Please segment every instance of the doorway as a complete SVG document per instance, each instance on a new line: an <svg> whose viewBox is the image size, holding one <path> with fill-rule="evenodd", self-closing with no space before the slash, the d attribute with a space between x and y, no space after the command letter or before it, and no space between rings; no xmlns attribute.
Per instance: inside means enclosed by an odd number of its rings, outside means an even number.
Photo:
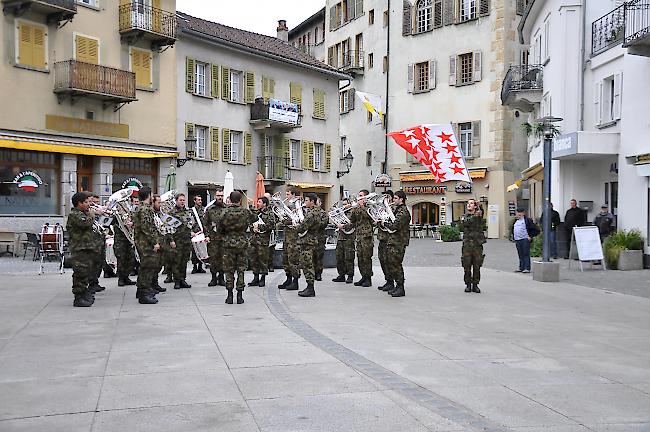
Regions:
<svg viewBox="0 0 650 432"><path fill-rule="evenodd" d="M94 158L91 156L78 156L77 163L77 192L88 192L92 190L93 186L93 172Z"/></svg>
<svg viewBox="0 0 650 432"><path fill-rule="evenodd" d="M412 223L418 225L439 225L439 205L435 203L431 202L424 202L413 205L413 210Z"/></svg>

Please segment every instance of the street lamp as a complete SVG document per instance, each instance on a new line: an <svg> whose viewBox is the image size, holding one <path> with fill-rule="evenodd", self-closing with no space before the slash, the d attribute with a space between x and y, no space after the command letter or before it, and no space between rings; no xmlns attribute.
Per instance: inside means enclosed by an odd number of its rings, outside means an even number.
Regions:
<svg viewBox="0 0 650 432"><path fill-rule="evenodd" d="M346 156L341 159L344 163L346 167L347 171L337 171L337 178L339 178L350 172L351 167L353 163L354 158L351 152L351 149L348 149Z"/></svg>
<svg viewBox="0 0 650 432"><path fill-rule="evenodd" d="M196 145L197 140L192 131L189 131L188 134L184 140L186 152L186 159L177 158L177 167L181 167L189 160L193 159L195 155L195 151Z"/></svg>

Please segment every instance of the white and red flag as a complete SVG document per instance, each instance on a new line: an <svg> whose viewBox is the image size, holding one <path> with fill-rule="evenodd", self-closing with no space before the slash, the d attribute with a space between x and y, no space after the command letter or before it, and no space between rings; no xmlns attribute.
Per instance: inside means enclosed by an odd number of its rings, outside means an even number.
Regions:
<svg viewBox="0 0 650 432"><path fill-rule="evenodd" d="M387 133L394 141L412 155L434 174L436 183L453 180L471 182L468 171L451 124L425 124L400 131Z"/></svg>

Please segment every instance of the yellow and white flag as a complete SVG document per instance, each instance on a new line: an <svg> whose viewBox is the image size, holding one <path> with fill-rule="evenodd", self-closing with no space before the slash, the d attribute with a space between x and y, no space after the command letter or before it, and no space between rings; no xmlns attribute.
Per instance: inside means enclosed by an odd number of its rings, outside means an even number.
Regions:
<svg viewBox="0 0 650 432"><path fill-rule="evenodd" d="M355 93L357 97L359 97L362 102L364 106L372 115L374 121L379 124L382 124L384 115L383 108L382 97L379 95L357 91Z"/></svg>

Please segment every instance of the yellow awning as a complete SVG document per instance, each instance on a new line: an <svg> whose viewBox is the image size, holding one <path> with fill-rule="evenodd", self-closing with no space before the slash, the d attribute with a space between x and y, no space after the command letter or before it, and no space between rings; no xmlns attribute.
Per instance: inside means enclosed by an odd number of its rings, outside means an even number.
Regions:
<svg viewBox="0 0 650 432"><path fill-rule="evenodd" d="M522 177L513 184L507 187L507 191L511 192L519 188L523 182L528 180L532 178L533 179L539 181L543 181L543 171L544 167L543 167L542 163L537 163L537 164L523 171L522 172Z"/></svg>
<svg viewBox="0 0 650 432"><path fill-rule="evenodd" d="M311 183L301 182L303 183L297 182L289 182L289 185L297 187L301 189L329 189L333 187L335 185L331 184Z"/></svg>
<svg viewBox="0 0 650 432"><path fill-rule="evenodd" d="M178 153L174 151L165 152L118 148L119 147L101 147L64 142L55 141L27 140L0 138L0 148L7 148L19 150L27 150L44 152L59 153L76 154L96 156L132 158L170 158L177 157Z"/></svg>
<svg viewBox="0 0 650 432"><path fill-rule="evenodd" d="M427 173L408 173L400 174L400 181L403 182L428 181L435 181L436 179L433 173L425 172ZM487 174L487 168L469 168L468 171L471 179L482 179L486 178Z"/></svg>

